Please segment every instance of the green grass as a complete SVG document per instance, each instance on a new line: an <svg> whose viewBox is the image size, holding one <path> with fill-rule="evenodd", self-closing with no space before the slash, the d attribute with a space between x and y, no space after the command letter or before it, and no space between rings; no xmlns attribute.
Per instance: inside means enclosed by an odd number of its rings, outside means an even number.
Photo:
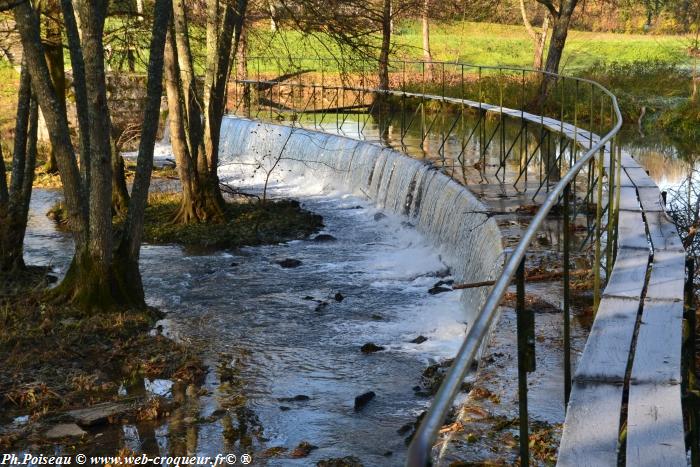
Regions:
<svg viewBox="0 0 700 467"><path fill-rule="evenodd" d="M453 61L483 65L505 65L519 67L532 67L533 44L523 27L488 23L454 22L450 23L435 23L431 25L431 47L434 60ZM573 74L599 63L629 63L643 61L657 61L676 64L688 62L687 45L682 37L666 35L640 35L570 31L562 63L562 71ZM328 38L320 33L308 38L295 31L280 31L273 33L261 27L251 34L250 45L250 56L282 57L289 56L312 57L330 57L338 54L339 50ZM422 59L420 23L413 21L406 21L397 25L394 34L394 58Z"/></svg>

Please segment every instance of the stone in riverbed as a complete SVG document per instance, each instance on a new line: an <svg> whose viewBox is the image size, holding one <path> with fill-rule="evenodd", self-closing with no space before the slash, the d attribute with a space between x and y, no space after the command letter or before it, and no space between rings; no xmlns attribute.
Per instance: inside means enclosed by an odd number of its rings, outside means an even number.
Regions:
<svg viewBox="0 0 700 467"><path fill-rule="evenodd" d="M380 351L385 350L385 347L377 345L371 342L363 345L360 349L362 353L372 353Z"/></svg>
<svg viewBox="0 0 700 467"><path fill-rule="evenodd" d="M66 423L54 426L45 433L45 437L50 440L54 440L68 438L74 438L81 437L87 434L87 432L80 428L77 424L73 423Z"/></svg>
<svg viewBox="0 0 700 467"><path fill-rule="evenodd" d="M328 234L319 234L312 238L313 241L318 242L330 242L335 241L338 239L332 235Z"/></svg>
<svg viewBox="0 0 700 467"><path fill-rule="evenodd" d="M83 409L72 410L66 414L80 426L91 426L108 422L110 418L124 415L132 411L134 407L131 404L106 402Z"/></svg>
<svg viewBox="0 0 700 467"><path fill-rule="evenodd" d="M356 397L354 403L354 409L356 413L361 410L377 395L373 391L369 391Z"/></svg>
<svg viewBox="0 0 700 467"><path fill-rule="evenodd" d="M293 397L281 398L277 399L281 402L294 402L309 401L310 397L306 395L297 395Z"/></svg>
<svg viewBox="0 0 700 467"><path fill-rule="evenodd" d="M291 453L290 456L294 458L300 458L307 457L311 451L317 449L318 447L313 445L306 441L302 441Z"/></svg>
<svg viewBox="0 0 700 467"><path fill-rule="evenodd" d="M339 292L338 292L334 295L334 299L338 302L342 302L343 301L345 297Z"/></svg>
<svg viewBox="0 0 700 467"><path fill-rule="evenodd" d="M384 213L378 212L376 214L375 212L374 219L375 221L379 221L387 217Z"/></svg>
<svg viewBox="0 0 700 467"><path fill-rule="evenodd" d="M417 344L421 344L429 339L422 335L420 335L414 339L409 342L412 343Z"/></svg>
<svg viewBox="0 0 700 467"><path fill-rule="evenodd" d="M322 460L317 463L317 467L363 467L363 465L357 457L353 456L348 456L341 458L336 458L326 459Z"/></svg>
<svg viewBox="0 0 700 467"><path fill-rule="evenodd" d="M278 261L276 261L277 264L283 268L296 268L302 265L301 261L296 259L286 258L286 259Z"/></svg>

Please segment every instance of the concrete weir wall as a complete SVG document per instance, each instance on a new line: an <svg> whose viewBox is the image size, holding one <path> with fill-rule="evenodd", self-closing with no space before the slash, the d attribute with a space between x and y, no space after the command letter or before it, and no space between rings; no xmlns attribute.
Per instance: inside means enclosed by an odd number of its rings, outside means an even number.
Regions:
<svg viewBox="0 0 700 467"><path fill-rule="evenodd" d="M301 177L361 196L372 201L382 210L404 217L439 250L457 282L476 282L496 279L501 271L505 259L501 233L494 219L485 214L487 208L467 189L433 167L398 151L367 142L336 135L231 117L225 117L221 133L220 163L225 164L243 160L257 160L269 165L281 154L279 166L275 168L275 179L282 177ZM460 291L466 319L470 324L481 309L489 288L482 287Z"/></svg>

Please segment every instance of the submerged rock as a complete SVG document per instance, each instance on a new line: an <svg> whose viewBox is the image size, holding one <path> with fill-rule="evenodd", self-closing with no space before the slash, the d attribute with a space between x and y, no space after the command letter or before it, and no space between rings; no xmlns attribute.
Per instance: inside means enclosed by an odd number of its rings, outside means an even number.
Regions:
<svg viewBox="0 0 700 467"><path fill-rule="evenodd" d="M313 445L306 441L302 441L291 453L290 456L294 458L302 458L308 456L312 450L318 449L318 446Z"/></svg>
<svg viewBox="0 0 700 467"><path fill-rule="evenodd" d="M422 335L420 335L414 339L411 340L410 343L419 344L421 344L428 340L428 338Z"/></svg>
<svg viewBox="0 0 700 467"><path fill-rule="evenodd" d="M318 242L330 242L335 241L338 239L332 235L328 234L319 234L312 238L313 241Z"/></svg>
<svg viewBox="0 0 700 467"><path fill-rule="evenodd" d="M341 458L334 458L326 459L322 460L317 463L317 467L363 467L363 465L357 457L353 456L348 456Z"/></svg>
<svg viewBox="0 0 700 467"><path fill-rule="evenodd" d="M379 221L387 217L384 213L380 212L376 212L378 213L375 213L374 218L375 221Z"/></svg>
<svg viewBox="0 0 700 467"><path fill-rule="evenodd" d="M338 292L334 295L334 299L338 302L342 302L345 298L340 292Z"/></svg>
<svg viewBox="0 0 700 467"><path fill-rule="evenodd" d="M371 400L375 398L376 394L372 391L369 391L356 397L354 403L354 410L357 412L363 409Z"/></svg>
<svg viewBox="0 0 700 467"><path fill-rule="evenodd" d="M328 307L329 303L324 301L322 302L321 302L315 307L315 311L319 312L324 310L324 309Z"/></svg>
<svg viewBox="0 0 700 467"><path fill-rule="evenodd" d="M88 433L74 423L65 423L54 426L45 433L45 437L50 440L54 440L68 438L73 438L82 437Z"/></svg>
<svg viewBox="0 0 700 467"><path fill-rule="evenodd" d="M452 291L452 289L440 286L435 286L428 290L428 294L434 295L446 292L448 292Z"/></svg>
<svg viewBox="0 0 700 467"><path fill-rule="evenodd" d="M306 395L297 395L293 397L283 398L279 398L277 399L281 402L294 402L309 401L310 397Z"/></svg>
<svg viewBox="0 0 700 467"><path fill-rule="evenodd" d="M287 259L276 261L277 264L283 268L296 268L302 265L302 261L295 259L287 258Z"/></svg>
<svg viewBox="0 0 700 467"><path fill-rule="evenodd" d="M362 353L372 353L380 351L385 350L385 347L381 346L375 344L370 342L363 345L360 349Z"/></svg>

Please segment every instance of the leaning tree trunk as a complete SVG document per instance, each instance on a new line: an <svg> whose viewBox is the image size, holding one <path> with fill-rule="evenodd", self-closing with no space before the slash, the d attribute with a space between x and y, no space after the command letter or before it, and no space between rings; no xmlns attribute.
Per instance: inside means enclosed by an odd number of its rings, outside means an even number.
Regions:
<svg viewBox="0 0 700 467"><path fill-rule="evenodd" d="M0 162L0 243L0 273L14 272L25 268L23 257L23 245L35 168L37 147L38 111L38 106L35 100L31 98L30 79L27 69L24 65L21 72L15 131L12 171L12 178L9 190L6 183L4 162ZM2 154L0 150L0 161L2 160Z"/></svg>
<svg viewBox="0 0 700 467"><path fill-rule="evenodd" d="M432 62L433 60L430 48L430 35L429 22L430 0L423 0L422 17L422 34L423 56L424 60L426 63L426 76L432 83L434 76L434 66Z"/></svg>
<svg viewBox="0 0 700 467"><path fill-rule="evenodd" d="M555 20L552 30L552 35L546 61L545 70L550 73L558 73L562 56L567 39L572 11L563 10Z"/></svg>
<svg viewBox="0 0 700 467"><path fill-rule="evenodd" d="M379 67L378 71L379 85L379 89L384 90L389 90L389 57L391 42L391 31L392 27L391 14L391 0L383 0L382 21L382 38L379 59Z"/></svg>
<svg viewBox="0 0 700 467"><path fill-rule="evenodd" d="M145 305L144 293L138 264L147 202L153 166L153 154L159 125L161 98L163 90L164 51L167 31L172 11L171 0L155 0L153 28L150 47L146 101L137 161L129 206L115 253L114 265L119 277L129 284L132 302L140 307Z"/></svg>
<svg viewBox="0 0 700 467"><path fill-rule="evenodd" d="M45 53L51 79L63 112L65 112L66 104L66 82L64 64L64 58L61 27L57 17L60 12L60 7L57 0L50 0L47 3L44 33L45 37L44 44ZM43 168L46 173L58 173L55 151L52 147Z"/></svg>

